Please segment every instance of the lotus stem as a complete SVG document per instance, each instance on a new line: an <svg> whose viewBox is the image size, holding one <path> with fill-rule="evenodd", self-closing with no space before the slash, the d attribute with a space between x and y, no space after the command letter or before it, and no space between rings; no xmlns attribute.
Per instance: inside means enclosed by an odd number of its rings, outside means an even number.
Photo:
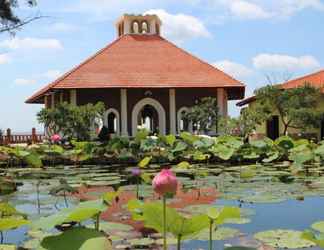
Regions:
<svg viewBox="0 0 324 250"><path fill-rule="evenodd" d="M64 190L63 195L66 208L67 206L68 208L67 196L66 198L66 193Z"/></svg>
<svg viewBox="0 0 324 250"><path fill-rule="evenodd" d="M100 213L96 215L95 229L98 231L99 231L100 215Z"/></svg>
<svg viewBox="0 0 324 250"><path fill-rule="evenodd" d="M0 233L0 241L2 245L4 241L4 239L3 233L1 230Z"/></svg>
<svg viewBox="0 0 324 250"><path fill-rule="evenodd" d="M212 232L213 234L212 230L213 232L213 220L210 219L209 228L209 250L212 250L213 248L213 237Z"/></svg>
<svg viewBox="0 0 324 250"><path fill-rule="evenodd" d="M163 249L166 250L167 250L167 246L166 231L166 197L167 196L163 195Z"/></svg>
<svg viewBox="0 0 324 250"><path fill-rule="evenodd" d="M177 250L181 250L181 237L182 239L181 233L179 236L178 234L177 241Z"/></svg>
<svg viewBox="0 0 324 250"><path fill-rule="evenodd" d="M137 179L136 177L137 180L136 185L136 198L139 199L139 178L137 175Z"/></svg>

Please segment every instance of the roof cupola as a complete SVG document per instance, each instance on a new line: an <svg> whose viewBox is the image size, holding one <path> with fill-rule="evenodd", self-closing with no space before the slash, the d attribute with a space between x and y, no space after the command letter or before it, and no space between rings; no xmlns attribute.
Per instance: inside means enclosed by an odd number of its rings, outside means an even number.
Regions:
<svg viewBox="0 0 324 250"><path fill-rule="evenodd" d="M162 23L158 16L156 15L130 15L126 14L121 17L120 17L116 23L117 32L118 36L119 37L126 34L132 34L153 35L160 35L160 28L162 24Z"/></svg>

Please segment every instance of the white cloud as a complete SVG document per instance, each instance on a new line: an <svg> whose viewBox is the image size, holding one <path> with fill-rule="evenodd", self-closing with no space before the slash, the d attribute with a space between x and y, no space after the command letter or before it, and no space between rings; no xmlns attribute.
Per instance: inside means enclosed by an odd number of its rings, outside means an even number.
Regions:
<svg viewBox="0 0 324 250"><path fill-rule="evenodd" d="M240 80L250 76L253 74L253 71L247 67L241 64L237 63L228 60L224 60L218 62L212 63L212 65L228 74L233 77Z"/></svg>
<svg viewBox="0 0 324 250"><path fill-rule="evenodd" d="M16 37L14 38L5 40L0 42L0 47L14 50L19 49L53 49L57 50L58 49L62 49L63 47L60 41L56 39L52 39L32 38L20 38Z"/></svg>
<svg viewBox="0 0 324 250"><path fill-rule="evenodd" d="M18 78L14 80L14 83L17 85L31 85L36 83L36 80L32 79Z"/></svg>
<svg viewBox="0 0 324 250"><path fill-rule="evenodd" d="M281 1L256 0L212 0L214 10L219 10L221 6L226 14L225 15L242 19L258 19L281 18L286 18L294 15L303 10L307 9L311 9L320 11L324 11L324 3L319 0L279 0Z"/></svg>
<svg viewBox="0 0 324 250"><path fill-rule="evenodd" d="M38 82L47 81L51 81L57 79L61 74L62 73L58 70L49 70L47 71L39 74L35 74L29 77L26 77L18 78L14 80L14 84L19 85L30 85L35 84Z"/></svg>
<svg viewBox="0 0 324 250"><path fill-rule="evenodd" d="M308 55L303 56L299 57L295 57L287 55L279 54L259 54L253 58L253 63L254 67L260 70L264 70L281 71L285 70L288 71L303 70L308 69L312 69L320 67L320 64L318 60L312 56Z"/></svg>
<svg viewBox="0 0 324 250"><path fill-rule="evenodd" d="M61 75L61 72L58 70L48 70L48 71L40 75L50 80L53 80L57 78Z"/></svg>
<svg viewBox="0 0 324 250"><path fill-rule="evenodd" d="M9 62L11 58L10 57L8 54L0 54L0 64L5 64Z"/></svg>
<svg viewBox="0 0 324 250"><path fill-rule="evenodd" d="M266 11L263 7L251 2L241 0L235 1L236 0L232 1L228 1L229 3L229 9L232 15L233 15L239 18L246 19L262 19L271 17L272 15L271 13Z"/></svg>
<svg viewBox="0 0 324 250"><path fill-rule="evenodd" d="M52 31L57 32L70 32L75 31L79 29L79 27L75 25L62 22L58 22L53 24L48 28Z"/></svg>
<svg viewBox="0 0 324 250"><path fill-rule="evenodd" d="M180 43L193 38L204 37L210 37L211 35L205 26L204 23L197 18L193 16L187 15L181 13L173 15L169 13L162 9L152 9L144 13L147 14L155 14L159 16L162 21L162 35L171 40Z"/></svg>

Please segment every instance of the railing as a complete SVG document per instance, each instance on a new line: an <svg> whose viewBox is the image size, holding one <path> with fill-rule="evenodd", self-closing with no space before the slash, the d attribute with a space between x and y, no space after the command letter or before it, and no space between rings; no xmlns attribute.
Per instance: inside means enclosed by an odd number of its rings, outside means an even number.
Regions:
<svg viewBox="0 0 324 250"><path fill-rule="evenodd" d="M12 134L11 129L7 129L5 134L4 135L0 135L0 145L18 144L22 143L26 143L31 144L38 143L42 142L45 136L43 135L45 134L37 134L35 128L32 128L32 130L31 134Z"/></svg>

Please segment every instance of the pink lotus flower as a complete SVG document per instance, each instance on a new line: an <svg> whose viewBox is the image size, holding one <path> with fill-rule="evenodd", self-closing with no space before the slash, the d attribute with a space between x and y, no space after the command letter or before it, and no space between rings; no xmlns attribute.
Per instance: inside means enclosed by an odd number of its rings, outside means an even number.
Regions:
<svg viewBox="0 0 324 250"><path fill-rule="evenodd" d="M56 143L60 141L61 140L61 136L57 134L55 134L51 136L51 141L54 143Z"/></svg>
<svg viewBox="0 0 324 250"><path fill-rule="evenodd" d="M178 182L176 177L171 170L167 169L162 169L160 173L157 174L154 178L152 182L153 187L155 192L163 196L168 193L175 194L177 190L177 188Z"/></svg>

